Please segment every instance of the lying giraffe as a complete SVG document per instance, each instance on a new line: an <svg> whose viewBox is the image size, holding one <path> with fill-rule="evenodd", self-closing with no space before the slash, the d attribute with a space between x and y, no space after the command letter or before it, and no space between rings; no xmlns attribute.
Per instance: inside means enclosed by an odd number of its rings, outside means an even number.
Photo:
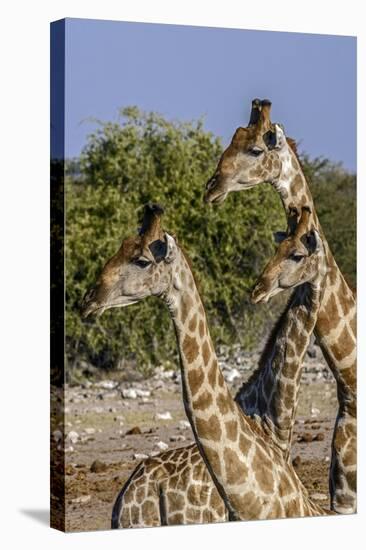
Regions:
<svg viewBox="0 0 366 550"><path fill-rule="evenodd" d="M248 127L237 129L228 148L223 152L213 177L206 184L205 201L212 203L221 203L231 191L242 191L265 182L271 183L279 194L287 216L294 207L299 213L302 206L309 205L314 215L314 224L324 243L329 269L326 287L315 328L315 332L325 358L336 379L338 392L339 409L335 424L332 446L332 457L330 469L331 508L339 513L352 513L356 511L356 461L357 457L356 422L356 301L335 261L316 215L312 197L298 158L294 141L285 137L283 129L277 124L273 124L270 119L271 103L267 100L261 101L257 99L252 102L252 109Z"/></svg>
<svg viewBox="0 0 366 550"><path fill-rule="evenodd" d="M306 491L283 453L258 422L243 414L231 397L218 366L209 335L203 307L187 260L173 238L160 229L160 211L148 211L141 236L135 239L126 239L117 254L108 261L95 288L86 295L83 306L84 314L101 313L107 308L128 305L150 295L160 295L169 307L176 330L181 359L184 402L199 449L195 446L169 451L139 464L119 495L113 510L112 527L146 526L166 524L222 521L231 518L249 519L271 517L283 517L325 514L323 510L310 501ZM270 385L264 386L261 400L272 403L265 418L267 428L277 428L276 411L281 409L283 417L293 417L291 402L296 401L292 372L299 367L315 322L319 300L308 298L314 282L299 287L298 298L292 300L286 311L291 322L282 324L278 332L278 338L273 340L273 372L270 377L272 384L281 368L281 362L286 365L278 391L289 394L289 400L276 400ZM298 279L288 280L286 284L295 286L305 282L304 274L310 278L309 265L315 266L314 258L320 254L309 255L309 250L303 244L300 253L309 257L297 269ZM254 295L254 300L265 299L257 291L265 283L258 283ZM287 339L297 331L296 340L288 344ZM268 269L260 280L268 281ZM216 488L208 472L207 467L215 482ZM296 382L298 386L299 375L297 371Z"/></svg>

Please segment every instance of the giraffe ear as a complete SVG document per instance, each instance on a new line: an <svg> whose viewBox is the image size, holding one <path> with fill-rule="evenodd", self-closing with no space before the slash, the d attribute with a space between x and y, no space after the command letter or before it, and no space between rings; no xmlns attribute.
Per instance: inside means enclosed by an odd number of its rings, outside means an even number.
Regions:
<svg viewBox="0 0 366 550"><path fill-rule="evenodd" d="M285 143L286 143L286 139L283 126L276 123L274 126L275 127L274 134L275 135L272 148L278 150L282 149Z"/></svg>
<svg viewBox="0 0 366 550"><path fill-rule="evenodd" d="M314 229L313 229L307 233L301 240L302 240L309 253L309 255L319 252L321 248L322 242L319 233Z"/></svg>
<svg viewBox="0 0 366 550"><path fill-rule="evenodd" d="M172 236L167 233L165 233L166 249L166 254L164 260L167 263L171 263L175 259L177 252L177 245L175 240Z"/></svg>

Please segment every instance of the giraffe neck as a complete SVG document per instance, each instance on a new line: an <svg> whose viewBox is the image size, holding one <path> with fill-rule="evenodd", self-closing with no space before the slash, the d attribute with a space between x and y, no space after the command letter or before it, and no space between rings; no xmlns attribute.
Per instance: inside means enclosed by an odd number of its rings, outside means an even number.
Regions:
<svg viewBox="0 0 366 550"><path fill-rule="evenodd" d="M271 445L263 432L253 420L244 415L231 396L219 367L207 325L205 313L193 276L182 252L178 250L178 256L170 290L164 297L173 321L178 344L181 366L184 406L199 449L214 482L230 513L236 518L247 519L254 505L261 506L265 503L268 508L281 501L281 496L276 489L280 483L287 483L295 505L303 516L306 498L306 492L292 468L288 465L279 451ZM259 501L255 495L269 492L271 496ZM281 504L286 508L287 504Z"/></svg>
<svg viewBox="0 0 366 550"><path fill-rule="evenodd" d="M289 458L295 416L299 394L302 362L316 322L325 284L325 272L319 272L317 278L311 283L305 283L294 291L286 308L274 328L261 355L258 368L238 392L235 399L246 414L259 417L263 430L270 435L284 454L285 458Z"/></svg>

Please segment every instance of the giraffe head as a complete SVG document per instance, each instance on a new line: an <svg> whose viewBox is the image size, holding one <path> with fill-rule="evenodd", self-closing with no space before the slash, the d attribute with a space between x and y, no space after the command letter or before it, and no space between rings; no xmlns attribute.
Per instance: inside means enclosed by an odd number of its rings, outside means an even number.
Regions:
<svg viewBox="0 0 366 550"><path fill-rule="evenodd" d="M171 286L173 278L173 268L177 247L175 239L161 228L161 216L164 210L159 206L150 204L145 206L144 214L141 228L136 236L125 238L116 254L107 261L94 287L87 292L82 300L81 309L82 316L86 317L91 314L100 315L107 309L118 307L124 307L135 303L149 296L155 296L164 295Z"/></svg>
<svg viewBox="0 0 366 550"><path fill-rule="evenodd" d="M283 290L295 287L307 282L312 283L321 273L325 273L324 247L320 236L313 224L313 218L309 207L303 207L299 221L297 224L298 212L294 208L289 218L289 226L288 233L277 233L275 237L279 245L273 257L268 263L258 280L252 292L252 303L266 302L275 295Z"/></svg>
<svg viewBox="0 0 366 550"><path fill-rule="evenodd" d="M279 124L273 124L270 119L271 101L255 99L252 103L251 115L247 128L239 127L234 134L231 143L223 153L214 174L206 184L204 200L209 203L222 203L230 192L245 190L264 182L274 183L278 180L284 167L284 159L288 152L289 144L282 128Z"/></svg>

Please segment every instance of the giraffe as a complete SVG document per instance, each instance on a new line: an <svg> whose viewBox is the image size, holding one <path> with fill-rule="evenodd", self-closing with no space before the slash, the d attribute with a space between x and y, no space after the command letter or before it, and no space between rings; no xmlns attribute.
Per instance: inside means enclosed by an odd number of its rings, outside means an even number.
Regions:
<svg viewBox="0 0 366 550"><path fill-rule="evenodd" d="M184 405L193 430L197 445L164 453L138 465L118 497L113 511L112 527L154 525L191 522L220 521L230 518L246 519L326 514L324 510L311 502L305 489L280 449L255 420L244 414L231 396L218 365L209 333L204 310L187 258L173 238L162 230L160 224L161 211L155 207L147 209L140 237L124 240L118 253L107 262L95 287L86 294L83 305L83 315L100 314L107 308L129 305L150 295L160 296L168 306L175 328L181 360ZM309 335L315 324L316 306L309 317L311 324ZM288 366L295 359L290 350L287 356ZM305 339L300 338L300 344L306 349ZM306 269L297 272L303 277ZM300 278L299 284L308 281ZM312 258L321 256L315 253Z"/></svg>
<svg viewBox="0 0 366 550"><path fill-rule="evenodd" d="M356 462L357 458L356 413L356 300L337 265L318 220L310 190L297 155L295 142L290 138L286 138L283 128L278 124L273 124L270 119L271 101L255 99L252 103L252 109L248 127L237 129L230 144L221 157L214 175L207 183L204 198L206 202L216 204L224 201L230 192L246 190L264 182L270 183L279 194L287 217L294 207L299 213L302 206L308 205L314 214L314 224L324 243L329 267L326 286L315 329L315 333L326 360L336 380L339 408L335 423L332 444L332 454L329 477L331 500L331 508L339 513L354 513L356 509Z"/></svg>

